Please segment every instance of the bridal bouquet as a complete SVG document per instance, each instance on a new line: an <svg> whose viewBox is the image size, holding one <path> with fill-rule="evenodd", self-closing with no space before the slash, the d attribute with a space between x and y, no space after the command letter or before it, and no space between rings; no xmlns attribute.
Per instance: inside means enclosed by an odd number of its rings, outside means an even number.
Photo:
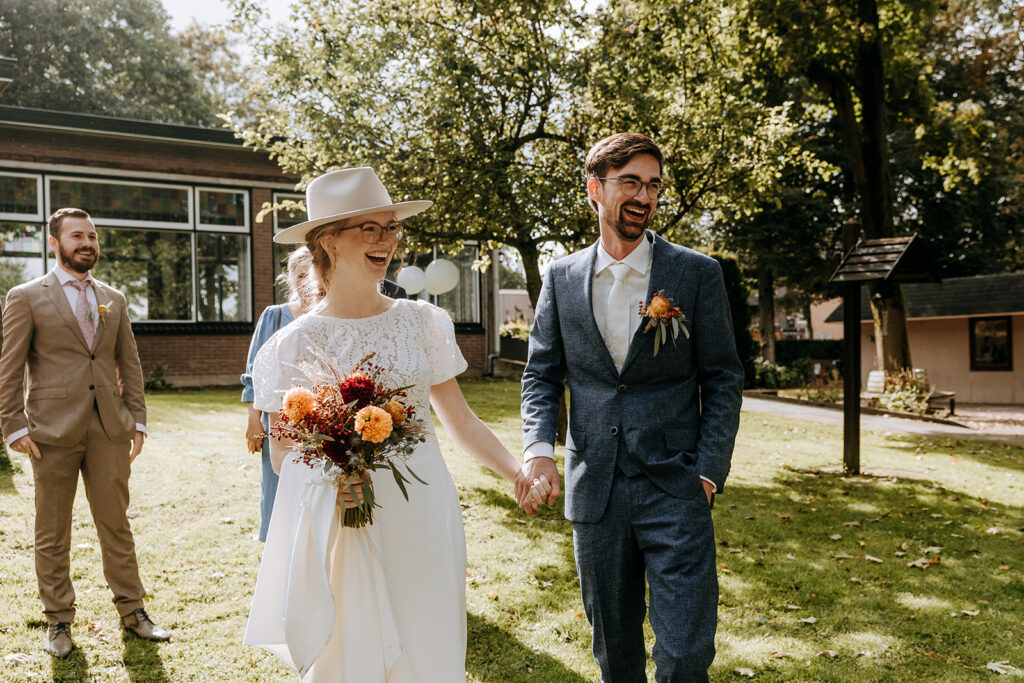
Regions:
<svg viewBox="0 0 1024 683"><path fill-rule="evenodd" d="M311 390L297 385L285 394L278 419L271 428L271 435L279 439L286 438L298 442L298 459L312 468L321 468L340 489L348 492L356 506L345 510L344 526L362 527L373 522L374 496L372 481L367 477L362 482L363 502L359 500L353 488L367 471L389 469L407 501L406 484L411 482L399 469L398 463L407 459L417 444L426 439L422 421L416 419L414 407L403 405L406 387L388 387L386 369L370 361L375 354L365 356L348 374L343 376L329 366L330 376L314 384ZM427 484L404 464L405 470L420 483Z"/></svg>

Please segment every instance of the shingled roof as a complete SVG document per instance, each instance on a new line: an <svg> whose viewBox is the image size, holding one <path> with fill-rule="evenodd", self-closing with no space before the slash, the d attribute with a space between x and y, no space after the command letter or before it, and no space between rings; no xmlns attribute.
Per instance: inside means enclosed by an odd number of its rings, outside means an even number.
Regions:
<svg viewBox="0 0 1024 683"><path fill-rule="evenodd" d="M942 283L919 283L902 285L909 319L920 318L1024 313L1024 272L945 279ZM872 320L867 296L861 296L861 321ZM825 322L843 322L843 306L839 305Z"/></svg>

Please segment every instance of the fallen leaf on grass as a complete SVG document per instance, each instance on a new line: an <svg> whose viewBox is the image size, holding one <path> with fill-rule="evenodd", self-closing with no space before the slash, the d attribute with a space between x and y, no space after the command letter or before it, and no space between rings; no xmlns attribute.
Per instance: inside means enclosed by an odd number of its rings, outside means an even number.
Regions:
<svg viewBox="0 0 1024 683"><path fill-rule="evenodd" d="M849 522L845 522L844 521L843 526L854 527L859 527L861 522L857 521L851 521Z"/></svg>
<svg viewBox="0 0 1024 683"><path fill-rule="evenodd" d="M922 557L907 563L907 567L925 569L932 565L941 563L941 557L936 557L930 558Z"/></svg>
<svg viewBox="0 0 1024 683"><path fill-rule="evenodd" d="M872 562L877 563L881 563L885 562L881 559L870 555L865 555L864 558L865 559Z"/></svg>
<svg viewBox="0 0 1024 683"><path fill-rule="evenodd" d="M979 610L961 610L961 614L965 616L976 616L981 613L980 612Z"/></svg>
<svg viewBox="0 0 1024 683"><path fill-rule="evenodd" d="M786 606L787 611L788 610L797 610L801 609L801 607L797 605L791 604Z"/></svg>
<svg viewBox="0 0 1024 683"><path fill-rule="evenodd" d="M826 657L829 658L833 658L838 656L838 652L833 650L824 650L819 652L818 652L816 656Z"/></svg>
<svg viewBox="0 0 1024 683"><path fill-rule="evenodd" d="M838 541L842 539L842 535L838 534L833 534L829 536L830 539L834 541Z"/></svg>
<svg viewBox="0 0 1024 683"><path fill-rule="evenodd" d="M1000 529L996 527L993 527L986 529L986 533L991 534L998 534L1000 533Z"/></svg>
<svg viewBox="0 0 1024 683"><path fill-rule="evenodd" d="M924 549L923 552L925 555L932 554L940 554L943 547L931 546Z"/></svg>
<svg viewBox="0 0 1024 683"><path fill-rule="evenodd" d="M738 668L733 671L738 675L750 678L754 678L754 671L749 668Z"/></svg>
<svg viewBox="0 0 1024 683"><path fill-rule="evenodd" d="M812 624L816 623L817 619L812 616L805 618L797 620L802 623L811 624Z"/></svg>
<svg viewBox="0 0 1024 683"><path fill-rule="evenodd" d="M832 555L833 559L840 560L849 559L853 559L853 556L846 553L836 553Z"/></svg>
<svg viewBox="0 0 1024 683"><path fill-rule="evenodd" d="M772 658L780 659L790 656L788 652L782 651L773 651L770 656Z"/></svg>

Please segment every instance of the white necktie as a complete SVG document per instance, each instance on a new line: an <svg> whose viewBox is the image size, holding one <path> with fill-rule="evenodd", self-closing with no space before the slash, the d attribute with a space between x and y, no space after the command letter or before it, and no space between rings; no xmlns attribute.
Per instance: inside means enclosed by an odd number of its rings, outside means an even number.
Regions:
<svg viewBox="0 0 1024 683"><path fill-rule="evenodd" d="M605 322L605 340L617 369L621 371L629 345L630 312L625 289L625 277L630 267L623 263L615 263L607 266L615 279L609 291L607 303Z"/></svg>

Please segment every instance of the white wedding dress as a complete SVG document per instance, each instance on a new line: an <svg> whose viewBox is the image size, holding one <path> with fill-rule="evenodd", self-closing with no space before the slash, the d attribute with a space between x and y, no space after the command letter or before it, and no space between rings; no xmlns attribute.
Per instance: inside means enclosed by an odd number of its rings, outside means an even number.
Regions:
<svg viewBox="0 0 1024 683"><path fill-rule="evenodd" d="M411 385L407 399L428 428L428 437L406 462L427 485L412 481L407 502L388 471L380 470L373 476L377 504L373 524L361 529L341 527L335 489L320 472L289 458L284 462L244 641L272 652L297 671L302 683L318 681L337 683L453 683L465 681L466 621L465 598L465 539L458 496L433 432L429 403L429 388L461 373L467 366L456 344L453 323L445 311L422 301L396 300L388 311L366 319L343 319L307 314L274 335L262 348L254 363L255 408L277 415L284 392L293 385L311 386L310 369L328 359L339 373L348 373L367 353L376 352L373 363L389 369L394 386Z"/></svg>

